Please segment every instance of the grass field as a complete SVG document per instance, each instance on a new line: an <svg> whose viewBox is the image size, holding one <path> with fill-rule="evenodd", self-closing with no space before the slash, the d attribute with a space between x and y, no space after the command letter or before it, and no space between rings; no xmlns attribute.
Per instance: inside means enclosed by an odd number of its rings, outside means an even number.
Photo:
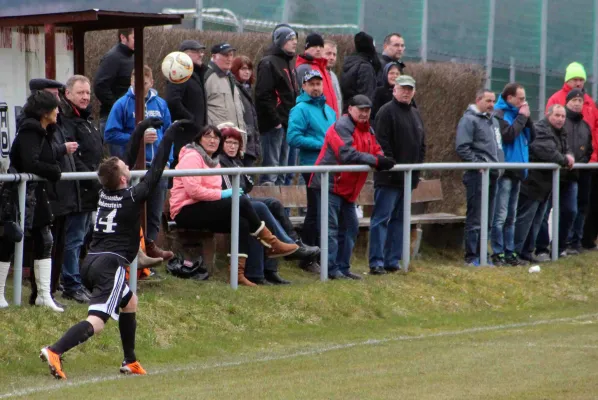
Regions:
<svg viewBox="0 0 598 400"><path fill-rule="evenodd" d="M291 287L230 290L223 282L196 283L168 278L158 285L141 287L137 353L150 376L121 379L117 373L122 354L116 324L111 324L105 332L67 354L64 365L69 381L55 382L37 357L39 348L55 340L62 332L85 315L85 307L71 306L63 316L27 306L0 311L0 398L18 397L29 399L99 397L153 399L237 398L256 399L598 399L598 297L596 291L598 254L587 254L544 267L540 274L529 274L526 268L495 269L471 269L458 267L458 255L436 253L414 263L411 273L369 278L362 282L315 282L316 278L285 266L282 273L296 282ZM355 270L364 271L363 263L355 262Z"/></svg>

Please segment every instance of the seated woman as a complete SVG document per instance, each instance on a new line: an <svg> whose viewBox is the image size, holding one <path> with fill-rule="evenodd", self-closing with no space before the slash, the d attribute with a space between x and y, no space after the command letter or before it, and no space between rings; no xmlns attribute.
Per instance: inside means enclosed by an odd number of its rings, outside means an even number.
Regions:
<svg viewBox="0 0 598 400"><path fill-rule="evenodd" d="M217 233L230 233L232 209L232 189L222 190L222 178L218 175L198 176L178 177L174 178L171 191L170 206L171 218L175 220L179 227L192 229L202 228ZM285 244L273 235L256 213L247 197L240 197L239 221L239 243L238 280L239 284L247 286L256 286L244 277L245 266L248 255L250 236L258 238L261 244L267 248L266 254L268 258L282 257L294 253L299 247L295 244ZM205 126L196 136L192 142L181 149L176 170L195 169L205 169L220 168L218 155L222 147L222 135L216 126Z"/></svg>
<svg viewBox="0 0 598 400"><path fill-rule="evenodd" d="M318 247L307 246L303 244L295 231L291 222L284 212L284 207L280 201L274 198L250 198L247 194L253 189L253 182L249 175L241 175L241 188L250 200L252 205L261 219L265 222L267 227L273 231L278 238L287 243L296 243L299 247L298 251L287 257L287 259L298 260L315 260L320 252ZM251 240L249 257L247 262L246 277L252 281L261 284L271 283L276 284L284 284L289 283L277 275L277 266L274 260L263 260L263 249ZM221 166L225 168L244 167L239 152L243 138L240 131L232 125L223 125L219 125L224 141L223 151L219 156ZM232 188L230 176L223 175L223 190Z"/></svg>

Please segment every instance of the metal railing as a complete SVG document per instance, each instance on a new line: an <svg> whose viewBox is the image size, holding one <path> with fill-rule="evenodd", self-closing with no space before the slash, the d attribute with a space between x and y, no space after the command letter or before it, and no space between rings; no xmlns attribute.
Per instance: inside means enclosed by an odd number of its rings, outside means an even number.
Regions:
<svg viewBox="0 0 598 400"><path fill-rule="evenodd" d="M241 174L255 175L270 174L305 173L313 172L322 174L321 179L320 227L321 271L320 279L325 282L328 278L328 214L329 192L329 174L340 172L372 172L372 168L361 165L338 166L257 167L241 168L178 170L168 170L163 173L164 177L228 175L233 177L232 182L233 188L231 226L231 253L230 286L237 290L238 282L239 201L240 179ZM425 164L408 164L396 165L391 171L404 173L404 182L411 182L412 171L467 170L480 170L482 174L480 254L480 265L488 265L487 255L488 247L488 216L490 169L501 169L520 170L525 169L552 170L552 202L553 212L552 235L552 252L551 257L554 262L558 259L559 199L559 191L560 165L548 163L427 163ZM403 211L404 219L403 223L402 268L407 271L410 263L411 185L404 185ZM44 180L32 174L0 174L0 182L18 182L18 201L21 212L19 221L21 228L24 228L25 216L25 198L27 181ZM14 266L14 303L20 306L24 239L15 245ZM93 172L62 173L61 180L86 180L97 179L97 174ZM136 292L137 280L137 259L131 265L129 286ZM575 164L574 169L598 169L598 163L592 164ZM139 178L145 175L146 171L131 171L132 178Z"/></svg>

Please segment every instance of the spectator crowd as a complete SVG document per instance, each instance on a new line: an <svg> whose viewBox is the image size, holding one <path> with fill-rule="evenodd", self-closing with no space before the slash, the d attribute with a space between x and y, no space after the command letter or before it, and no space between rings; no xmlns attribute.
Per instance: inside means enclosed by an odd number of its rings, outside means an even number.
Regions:
<svg viewBox="0 0 598 400"><path fill-rule="evenodd" d="M168 82L164 94L156 91L150 66L143 66L145 118L158 118L162 124L151 125L142 133L146 168L151 166L169 127L179 120L193 121L195 129L177 129L165 168L180 170L259 166L367 165L374 168L374 205L371 218L368 262L371 275L381 275L401 270L404 184L416 189L421 179L415 170L410 182L404 182L404 173L388 171L396 164L418 164L426 161L426 127L415 101L417 81L404 72L405 39L395 32L384 38L382 55L377 53L373 38L363 31L354 36L355 53L345 58L339 78L333 71L337 57L337 45L314 32L307 35L304 49L298 49L298 34L290 25L280 24L272 31L272 43L257 65L227 42L209 48L209 61L205 64L206 46L195 40L184 40L177 50L188 54L194 65L190 79L180 85ZM111 232L114 220L95 216L101 185L98 181L59 180L62 172L95 172L106 155L118 157L130 165L129 151L136 126L133 60L134 38L133 29L118 30L118 43L102 58L93 83L93 92L100 103L99 121L93 121L90 104L92 89L90 79L76 74L63 83L41 78L30 81L31 94L17 122L17 134L9 157L15 172L37 174L47 181L28 183L25 236L34 253L30 305L47 306L60 313L65 307L53 295L62 290L62 298L88 304L92 295L83 284L79 266L96 231ZM567 67L564 86L549 99L544 119L533 122L523 85L509 82L497 97L490 89L480 89L456 127L456 152L463 162L552 163L560 164L559 255L563 257L596 248L598 226L598 185L591 186L598 172L571 169L575 163L598 162L598 108L584 89L586 74L583 66L574 62ZM307 173L295 178L305 187L307 209L300 234L295 230L284 205L277 199L251 196L254 185L271 186L290 184L295 177L278 174L262 174L256 183L250 175L241 176L238 282L244 286L290 284L278 273L278 259L298 260L298 266L309 273L319 274L320 191L322 175ZM549 216L551 212L552 170L494 170L490 171L488 222L494 266L515 266L550 260ZM147 198L147 227L140 234L141 249L137 252L143 279L157 277L151 266L174 258L173 252L156 245L167 201L169 218L183 228L225 233L231 230L232 178L223 171L221 175L162 178ZM328 242L329 279L363 279L351 271L351 258L359 228L356 201L368 178L368 172L329 173ZM482 170L468 170L462 175L466 192L465 265L480 266ZM15 244L6 234L0 238L0 307L6 307L4 288Z"/></svg>

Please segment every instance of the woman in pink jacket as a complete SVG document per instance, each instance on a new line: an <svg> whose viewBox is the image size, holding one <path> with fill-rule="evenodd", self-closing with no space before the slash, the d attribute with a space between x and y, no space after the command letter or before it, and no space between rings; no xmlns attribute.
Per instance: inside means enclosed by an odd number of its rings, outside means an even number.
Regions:
<svg viewBox="0 0 598 400"><path fill-rule="evenodd" d="M218 233L230 233L232 209L232 189L222 190L222 178L219 174L210 176L200 176L178 177L174 178L170 201L170 208L171 218L175 220L178 227L193 229L203 228ZM238 280L239 284L247 286L256 286L245 278L244 273L249 245L248 240L250 235L258 238L267 249L267 257L272 258L282 257L297 251L297 244L286 244L277 239L268 229L255 212L250 201L243 195L240 199L239 222L239 253ZM205 126L190 144L181 149L176 170L220 168L218 156L222 148L222 135L216 126Z"/></svg>

